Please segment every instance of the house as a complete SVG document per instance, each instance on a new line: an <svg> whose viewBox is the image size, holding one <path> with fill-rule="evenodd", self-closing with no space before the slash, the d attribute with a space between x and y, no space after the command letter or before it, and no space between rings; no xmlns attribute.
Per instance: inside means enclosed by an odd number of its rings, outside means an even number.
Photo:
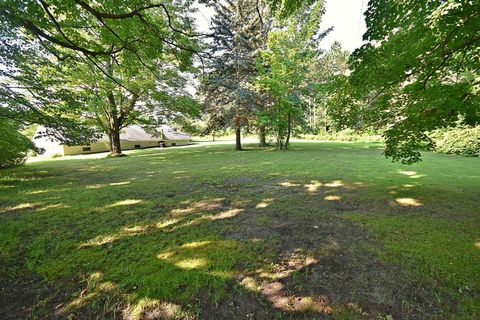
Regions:
<svg viewBox="0 0 480 320"><path fill-rule="evenodd" d="M184 133L175 130L167 125L162 125L157 129L158 135L153 135L147 132L141 127L137 125L131 125L121 130L120 137L122 150L149 148L152 147L161 147L187 145L191 143L191 137ZM59 155L75 155L102 152L110 151L108 136L104 135L99 139L88 145L68 146L63 144L57 139L39 134L45 128L39 127L33 140L38 149L44 150L43 154L48 156Z"/></svg>

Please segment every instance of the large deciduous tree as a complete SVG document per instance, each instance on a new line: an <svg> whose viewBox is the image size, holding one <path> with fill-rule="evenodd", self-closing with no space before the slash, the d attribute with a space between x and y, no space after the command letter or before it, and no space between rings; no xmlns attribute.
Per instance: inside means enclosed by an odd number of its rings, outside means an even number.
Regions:
<svg viewBox="0 0 480 320"><path fill-rule="evenodd" d="M59 135L68 143L80 143L90 138L86 131L79 131L79 124L93 115L98 126L110 136L113 153L120 153L119 130L122 126L142 118L146 111L154 114L169 108L179 95L179 84L184 82L182 72L191 71L192 55L198 55L196 40L199 35L192 30L189 1L165 1L161 2L137 0L121 1L103 0L94 2L79 0L47 0L33 1L5 0L0 8L2 64L6 67L1 69L2 85L0 92L1 117L8 117L20 123L40 123L51 129L60 130ZM171 98L172 90L176 97Z"/></svg>
<svg viewBox="0 0 480 320"><path fill-rule="evenodd" d="M385 155L405 163L412 163L420 160L420 154L417 150L422 142L428 139L425 132L436 128L454 125L460 119L467 124L473 125L480 123L480 58L480 35L478 27L480 23L480 1L430 0L418 1L370 0L366 13L367 31L363 38L368 42L353 53L350 67L354 70L350 81L358 95L368 100L368 107L362 111L371 114L368 118L371 124L386 128L385 132L386 146Z"/></svg>
<svg viewBox="0 0 480 320"><path fill-rule="evenodd" d="M271 102L268 107L259 112L259 118L271 128L277 140L278 149L288 148L294 125L303 122L307 101L315 96L323 79L323 75L318 71L321 69L320 62L321 51L319 47L319 41L329 33L329 29L322 32L320 28L321 17L324 11L322 1L318 1L315 5L303 7L300 11L293 15L286 21L282 21L278 28L269 34L267 48L262 53L262 59L257 65L260 73L257 82L257 86L268 95Z"/></svg>

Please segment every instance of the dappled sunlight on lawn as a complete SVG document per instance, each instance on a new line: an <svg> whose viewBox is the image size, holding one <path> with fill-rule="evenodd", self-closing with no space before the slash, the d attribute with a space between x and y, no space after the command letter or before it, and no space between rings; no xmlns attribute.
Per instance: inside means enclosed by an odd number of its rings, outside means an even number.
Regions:
<svg viewBox="0 0 480 320"><path fill-rule="evenodd" d="M31 191L24 194L28 195L34 195L47 193L52 191L53 190L44 189L43 190L39 190Z"/></svg>
<svg viewBox="0 0 480 320"><path fill-rule="evenodd" d="M105 185L103 184L92 184L94 185L89 185L85 186L85 189L99 189L105 187Z"/></svg>
<svg viewBox="0 0 480 320"><path fill-rule="evenodd" d="M121 200L106 206L106 208L109 208L121 206L125 206L138 204L144 201L140 199L127 199L125 200Z"/></svg>
<svg viewBox="0 0 480 320"><path fill-rule="evenodd" d="M340 196L333 195L329 195L323 198L326 200L329 201L339 201L343 198Z"/></svg>
<svg viewBox="0 0 480 320"><path fill-rule="evenodd" d="M395 202L401 206L410 207L416 207L423 206L423 205L419 200L412 198L397 198L396 197Z"/></svg>
<svg viewBox="0 0 480 320"><path fill-rule="evenodd" d="M113 186L126 185L131 183L131 181L124 181L120 182L117 182L109 183L110 186Z"/></svg>
<svg viewBox="0 0 480 320"><path fill-rule="evenodd" d="M231 210L224 211L217 214L206 216L204 216L204 220L218 220L231 218L236 216L245 210L241 209L229 209Z"/></svg>
<svg viewBox="0 0 480 320"><path fill-rule="evenodd" d="M227 253L235 254L234 253L245 255L242 252L245 248L244 244L234 240L205 240L203 241L199 241L189 242L179 246L175 246L156 255L158 259L165 260L179 268L188 270L195 269L201 269L208 273L212 271L223 272L227 272L222 275L230 274L231 263L235 258Z"/></svg>
<svg viewBox="0 0 480 320"><path fill-rule="evenodd" d="M5 208L1 209L0 208L0 213L4 213L22 210L29 209L33 210L34 209L38 206L42 204L40 203L20 203L20 204Z"/></svg>
<svg viewBox="0 0 480 320"><path fill-rule="evenodd" d="M183 269L198 269L198 268L206 266L208 262L206 259L200 258L189 258L187 259L181 260L175 263L176 266Z"/></svg>
<svg viewBox="0 0 480 320"><path fill-rule="evenodd" d="M180 225L180 224L176 225L171 229L174 230L188 226L192 226L200 224L204 222L211 221L227 219L232 218L238 215L244 211L243 209L231 209L215 214L202 214L200 217L192 219Z"/></svg>
<svg viewBox="0 0 480 320"><path fill-rule="evenodd" d="M266 297L267 300L271 302L274 308L280 309L286 311L294 311L299 312L310 311L330 314L333 308L329 306L328 299L324 296L320 296L314 299L314 298L308 296L286 295L284 291L284 285L280 282L271 282L261 286L261 294Z"/></svg>
<svg viewBox="0 0 480 320"><path fill-rule="evenodd" d="M316 193L318 190L322 185L322 183L316 180L312 180L310 183L305 185L306 191L309 193Z"/></svg>
<svg viewBox="0 0 480 320"><path fill-rule="evenodd" d="M173 218L175 219L170 219L163 221L161 221L156 224L156 228L161 229L175 224L181 221L183 219L177 218Z"/></svg>
<svg viewBox="0 0 480 320"><path fill-rule="evenodd" d="M325 183L325 186L328 187L334 188L339 187L345 187L345 185L343 181L339 180L335 180L329 183Z"/></svg>
<svg viewBox="0 0 480 320"><path fill-rule="evenodd" d="M272 204L272 203L274 200L274 198L266 198L268 199L264 199L255 206L256 209L262 209L267 207Z"/></svg>
<svg viewBox="0 0 480 320"><path fill-rule="evenodd" d="M60 304L55 312L56 317L60 317L78 309L86 306L105 296L111 299L119 295L117 285L109 281L103 281L103 273L97 271L93 272L86 277L86 285L76 297L69 301L64 304Z"/></svg>
<svg viewBox="0 0 480 320"><path fill-rule="evenodd" d="M76 311L99 301L104 301L104 307L108 307L108 304L112 304L112 307L117 308L122 311L123 317L125 319L137 320L150 318L155 319L180 319L178 318L194 320L194 315L184 310L180 305L170 302L163 301L159 299L147 297L139 297L134 293L128 294L122 293L122 290L113 282L104 280L104 274L101 272L94 272L85 280L86 285L81 291L79 295L68 302L64 304L60 304L54 315L60 317L70 314L75 314ZM130 302L124 302L121 300L129 300Z"/></svg>
<svg viewBox="0 0 480 320"><path fill-rule="evenodd" d="M213 198L215 199L203 200L192 203L190 202L192 201L183 201L182 203L183 205L187 205L189 207L184 208L174 209L171 213L178 214L187 214L199 211L212 210L217 209L222 207L222 203L224 200L224 198Z"/></svg>
<svg viewBox="0 0 480 320"><path fill-rule="evenodd" d="M293 183L289 181L285 181L278 184L280 185L280 186L289 188L290 187L298 187L301 185L297 183Z"/></svg>
<svg viewBox="0 0 480 320"><path fill-rule="evenodd" d="M180 305L169 302L165 302L158 299L146 298L142 298L135 304L130 306L125 313L127 319L133 319L131 320L142 319L163 319L167 320L174 319L179 319L192 320L196 317L191 313L184 311Z"/></svg>
<svg viewBox="0 0 480 320"><path fill-rule="evenodd" d="M70 206L62 203L58 203L56 204L46 205L38 208L35 210L39 212L46 211L52 209L65 209L70 208Z"/></svg>
<svg viewBox="0 0 480 320"><path fill-rule="evenodd" d="M399 170L398 173L408 176L409 178L416 179L421 178L427 176L424 174L420 174L415 171L401 170Z"/></svg>
<svg viewBox="0 0 480 320"><path fill-rule="evenodd" d="M242 276L239 283L248 290L260 294L271 303L273 307L284 311L305 312L307 311L328 314L332 312L332 308L329 303L327 297L323 295L315 296L304 296L296 294L286 289L283 281L309 266L319 263L319 260L312 256L306 255L301 250L297 250L287 258L279 262L274 264L270 267L257 269L254 273Z"/></svg>
<svg viewBox="0 0 480 320"><path fill-rule="evenodd" d="M80 248L86 248L91 247L100 246L111 243L117 239L121 238L121 235L116 234L114 235L104 235L98 236L80 245Z"/></svg>

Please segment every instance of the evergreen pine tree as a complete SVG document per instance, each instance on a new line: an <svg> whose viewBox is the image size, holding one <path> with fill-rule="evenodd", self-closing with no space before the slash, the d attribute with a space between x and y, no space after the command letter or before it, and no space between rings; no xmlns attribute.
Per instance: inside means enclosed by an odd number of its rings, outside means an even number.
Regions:
<svg viewBox="0 0 480 320"><path fill-rule="evenodd" d="M230 0L216 4L216 14L212 21L213 37L209 46L211 57L207 67L207 72L202 82L201 88L204 111L209 115L209 121L207 132L213 132L220 129L234 128L236 136L236 149L241 151L241 131L242 127L248 126L254 111L259 105L259 98L253 87L253 83L257 74L256 61L260 50L265 44L267 33L271 22L267 17L268 13L266 7L257 1L249 0Z"/></svg>

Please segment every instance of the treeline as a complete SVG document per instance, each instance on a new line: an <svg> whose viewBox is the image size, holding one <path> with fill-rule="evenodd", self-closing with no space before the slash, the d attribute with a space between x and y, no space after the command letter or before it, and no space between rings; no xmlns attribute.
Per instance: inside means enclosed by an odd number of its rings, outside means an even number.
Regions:
<svg viewBox="0 0 480 320"><path fill-rule="evenodd" d="M267 136L273 136L279 149L287 149L293 133L315 132L332 129L335 123L329 119L327 104L337 77L347 72L348 54L336 41L328 51L321 50L321 41L332 29L322 30L320 26L324 9L322 1L302 5L292 14L285 18L274 15L268 6L251 0L226 1L215 5L215 15L212 22L213 40L206 45L206 49L213 58L207 65L205 74L201 78L200 92L202 111L207 123L203 133L207 134L231 128L236 132L236 149L241 150L241 130L258 133L260 146L265 145Z"/></svg>
<svg viewBox="0 0 480 320"><path fill-rule="evenodd" d="M227 1L217 7L213 30L217 39L207 46L215 59L202 81L203 111L208 117L207 133L227 127L235 128L237 139L236 149L240 149L241 128L253 128L258 132L260 145L264 143L266 134L274 135L278 149L287 149L293 133L301 133L348 129L377 131L382 134L386 145L385 156L408 164L422 160L419 151L427 146L437 150L443 150L437 133L445 128L460 135L477 133L476 127L480 121L480 58L480 40L478 29L480 22L480 3L476 1L415 1L406 3L394 0L370 1L365 15L367 30L363 37L365 44L349 56L337 43L328 51L320 50L320 43L330 30L320 30L320 24L323 13L323 1L295 2L295 10L286 15L271 14L267 7L259 9L257 2L244 1ZM480 136L463 138L478 146ZM458 126L466 128L453 131ZM462 153L477 154L466 150Z"/></svg>

